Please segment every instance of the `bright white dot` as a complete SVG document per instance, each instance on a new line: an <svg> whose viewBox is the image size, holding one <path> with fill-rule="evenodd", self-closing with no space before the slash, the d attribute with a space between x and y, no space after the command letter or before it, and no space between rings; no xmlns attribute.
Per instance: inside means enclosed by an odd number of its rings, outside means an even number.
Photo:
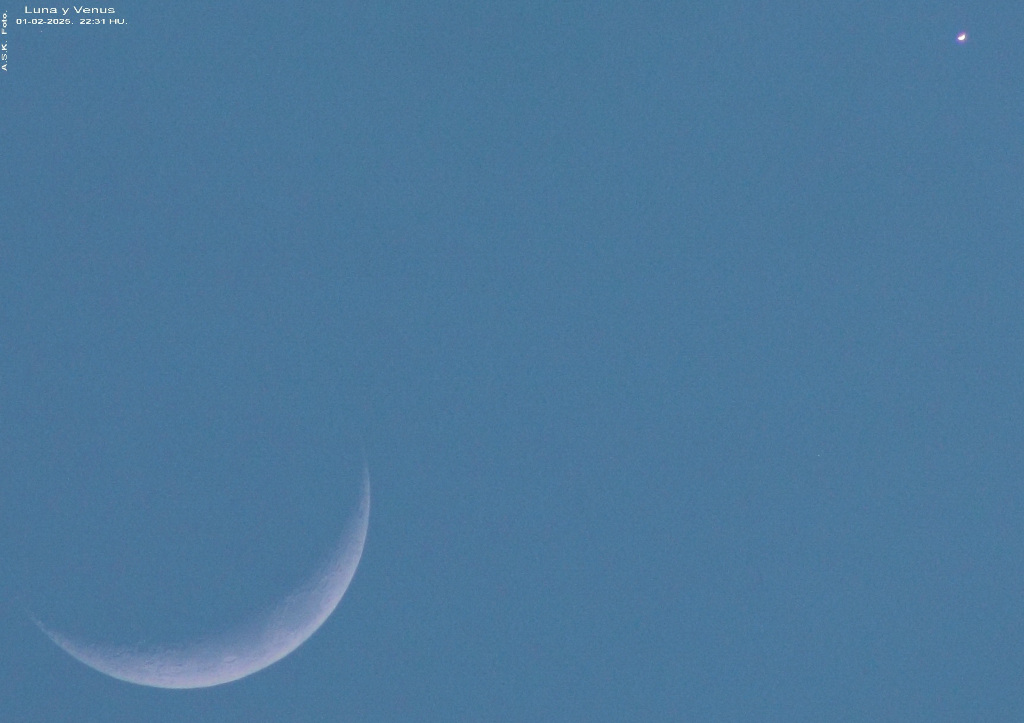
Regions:
<svg viewBox="0 0 1024 723"><path fill-rule="evenodd" d="M961 32L957 35L956 39L958 43L962 44L966 43L968 37L966 32Z"/></svg>

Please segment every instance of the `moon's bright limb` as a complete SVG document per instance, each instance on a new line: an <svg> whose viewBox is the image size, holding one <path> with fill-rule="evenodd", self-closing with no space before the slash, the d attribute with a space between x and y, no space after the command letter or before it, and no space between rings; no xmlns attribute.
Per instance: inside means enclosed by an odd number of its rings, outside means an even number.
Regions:
<svg viewBox="0 0 1024 723"><path fill-rule="evenodd" d="M958 34L956 39L958 43L963 44L967 42L968 37L967 32L963 31Z"/></svg>
<svg viewBox="0 0 1024 723"><path fill-rule="evenodd" d="M370 497L369 474L364 468L360 503L346 523L340 539L325 564L304 584L262 617L227 633L180 646L144 647L123 647L98 644L71 638L36 620L37 624L50 639L74 658L98 671L118 679L138 684L163 688L196 688L214 686L243 678L282 659L306 641L326 620L340 601L353 577L363 551L368 525Z"/></svg>

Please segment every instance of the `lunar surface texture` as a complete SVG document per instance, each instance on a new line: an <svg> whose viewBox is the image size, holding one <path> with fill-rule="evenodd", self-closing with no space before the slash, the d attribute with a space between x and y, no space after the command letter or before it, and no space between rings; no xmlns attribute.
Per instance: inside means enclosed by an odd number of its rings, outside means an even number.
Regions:
<svg viewBox="0 0 1024 723"><path fill-rule="evenodd" d="M51 640L76 659L100 672L121 680L147 686L176 689L209 687L241 679L282 659L311 637L335 609L349 586L361 557L368 528L370 497L369 471L363 470L361 494L357 506L348 517L340 538L325 560L310 578L262 615L224 632L183 644L163 646L114 646L68 636L35 618L36 623Z"/></svg>

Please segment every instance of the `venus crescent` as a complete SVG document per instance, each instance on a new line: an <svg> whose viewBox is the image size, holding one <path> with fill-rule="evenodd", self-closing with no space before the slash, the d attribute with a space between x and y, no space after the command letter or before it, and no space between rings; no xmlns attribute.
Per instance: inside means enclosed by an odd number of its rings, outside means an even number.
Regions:
<svg viewBox="0 0 1024 723"><path fill-rule="evenodd" d="M326 561L311 578L264 615L226 633L178 646L134 647L104 645L73 638L49 627L36 618L36 623L51 640L70 655L93 669L120 680L153 687L176 689L209 687L237 680L263 669L287 656L314 634L336 608L352 580L363 550L368 527L370 499L369 471L363 470L361 501L346 523L342 535Z"/></svg>

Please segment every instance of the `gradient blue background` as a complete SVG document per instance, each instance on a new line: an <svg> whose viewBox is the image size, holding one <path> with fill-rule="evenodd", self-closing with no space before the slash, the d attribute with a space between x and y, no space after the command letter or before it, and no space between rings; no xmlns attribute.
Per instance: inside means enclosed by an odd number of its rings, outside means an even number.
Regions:
<svg viewBox="0 0 1024 723"><path fill-rule="evenodd" d="M836 720L1007 721L1024 719L1024 384L1024 12L1018 3L874 2L858 3L410 3L116 7L126 27L14 30L0 99L0 719L14 721L829 721ZM375 484L367 548L349 593L321 631L285 661L243 681L209 690L175 692L140 688L100 676L59 651L26 618L24 600L84 632L115 635L189 634L237 616L286 589L335 533L360 436Z"/></svg>

